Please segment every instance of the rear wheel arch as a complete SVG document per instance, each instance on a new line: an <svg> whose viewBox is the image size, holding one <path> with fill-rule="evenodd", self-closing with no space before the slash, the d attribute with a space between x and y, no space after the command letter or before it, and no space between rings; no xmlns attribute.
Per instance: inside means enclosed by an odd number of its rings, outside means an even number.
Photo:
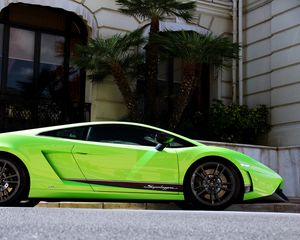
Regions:
<svg viewBox="0 0 300 240"><path fill-rule="evenodd" d="M244 194L244 181L242 175L242 174L238 168L237 168L233 162L226 158L218 156L206 156L195 161L188 169L184 177L183 186L183 190L185 194L186 190L185 188L187 187L190 176L195 168L201 164L202 163L212 161L218 161L231 168L234 169L238 176L238 178L240 182L240 186L237 202L241 202L243 200Z"/></svg>

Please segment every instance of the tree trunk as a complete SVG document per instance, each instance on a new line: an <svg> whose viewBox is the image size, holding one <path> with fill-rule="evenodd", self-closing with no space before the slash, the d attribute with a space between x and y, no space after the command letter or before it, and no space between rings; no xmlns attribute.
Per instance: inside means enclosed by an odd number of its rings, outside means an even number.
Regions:
<svg viewBox="0 0 300 240"><path fill-rule="evenodd" d="M158 48L156 44L152 43L152 39L153 35L158 33L159 31L159 21L157 18L151 18L151 23L149 37L149 42L147 47L146 58L146 77L145 75L146 81L146 110L145 108L146 121L150 123L154 123L155 122L156 110L156 90L157 86L158 64Z"/></svg>
<svg viewBox="0 0 300 240"><path fill-rule="evenodd" d="M182 81L176 103L174 107L173 113L170 119L169 124L169 128L170 130L174 130L179 123L181 119L183 113L188 104L195 87L195 82L197 77L195 72L200 73L202 69L197 69L197 65L192 63L184 63L183 66L183 76Z"/></svg>
<svg viewBox="0 0 300 240"><path fill-rule="evenodd" d="M138 110L138 106L137 101L132 91L128 81L123 72L122 67L118 64L114 64L112 67L112 74L114 78L114 80L120 91L124 99L126 105L129 112L129 116L130 120L138 122L142 119L142 115Z"/></svg>

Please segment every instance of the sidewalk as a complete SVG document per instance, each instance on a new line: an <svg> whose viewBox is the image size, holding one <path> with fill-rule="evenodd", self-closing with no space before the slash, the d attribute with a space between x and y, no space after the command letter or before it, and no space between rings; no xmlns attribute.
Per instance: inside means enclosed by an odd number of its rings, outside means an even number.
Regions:
<svg viewBox="0 0 300 240"><path fill-rule="evenodd" d="M143 210L182 210L174 203L144 203L112 202L41 202L35 207L54 208L82 208L105 209L120 209ZM300 213L300 202L297 198L297 201L293 201L286 203L262 203L240 204L235 204L225 210L227 211L236 211L259 212L271 212L294 213Z"/></svg>

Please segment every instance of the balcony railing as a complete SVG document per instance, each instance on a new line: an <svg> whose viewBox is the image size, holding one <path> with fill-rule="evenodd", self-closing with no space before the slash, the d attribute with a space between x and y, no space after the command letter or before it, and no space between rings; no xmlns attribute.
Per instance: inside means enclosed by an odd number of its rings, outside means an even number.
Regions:
<svg viewBox="0 0 300 240"><path fill-rule="evenodd" d="M81 104L75 103L71 103L57 104L56 102L44 101L32 101L12 100L0 100L0 132L3 132L41 127L48 126L86 121L90 121L90 115L91 108L89 103Z"/></svg>

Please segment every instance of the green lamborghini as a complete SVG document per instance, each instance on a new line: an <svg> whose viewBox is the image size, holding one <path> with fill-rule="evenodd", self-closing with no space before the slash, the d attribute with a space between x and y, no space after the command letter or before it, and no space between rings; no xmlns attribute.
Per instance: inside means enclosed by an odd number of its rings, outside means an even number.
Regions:
<svg viewBox="0 0 300 240"><path fill-rule="evenodd" d="M27 130L0 134L0 206L15 205L28 200L34 202L41 200L61 200L68 199L90 201L102 200L109 201L183 201L196 209L207 209L218 210L226 208L233 203L273 196L279 199L286 198L282 193L283 179L271 169L249 157L241 153L223 148L204 145L198 142L171 132L147 125L124 122L90 122Z"/></svg>

